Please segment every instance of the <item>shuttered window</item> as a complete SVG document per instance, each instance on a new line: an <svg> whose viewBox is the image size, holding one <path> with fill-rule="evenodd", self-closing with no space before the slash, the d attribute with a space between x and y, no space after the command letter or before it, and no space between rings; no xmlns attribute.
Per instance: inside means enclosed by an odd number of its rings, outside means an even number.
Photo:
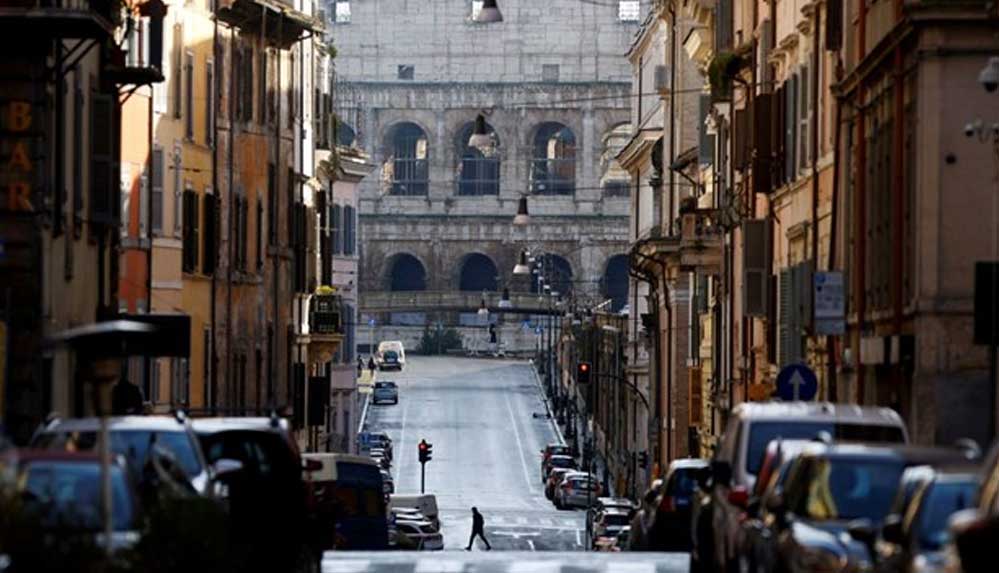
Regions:
<svg viewBox="0 0 999 573"><path fill-rule="evenodd" d="M161 235L163 231L163 220L164 202L163 191L165 176L165 169L164 150L161 148L154 148L152 158L153 181L151 193L152 221L152 232L156 235Z"/></svg>
<svg viewBox="0 0 999 573"><path fill-rule="evenodd" d="M256 267L258 272L262 270L264 265L264 251L263 226L264 212L263 201L258 195L256 202L256 223L255 227L256 239Z"/></svg>
<svg viewBox="0 0 999 573"><path fill-rule="evenodd" d="M112 223L112 202L114 186L119 183L114 175L114 155L116 130L114 123L114 102L109 95L95 93L92 98L91 133L91 176L90 217L92 222L108 224Z"/></svg>
<svg viewBox="0 0 999 573"><path fill-rule="evenodd" d="M188 140L194 140L195 105L194 100L194 53L189 51L185 53L184 74L184 86L186 117L185 118L185 135Z"/></svg>
<svg viewBox="0 0 999 573"><path fill-rule="evenodd" d="M183 271L187 273L194 273L198 267L199 253L199 198L193 190L184 190L183 195L183 228L182 251L182 263Z"/></svg>
<svg viewBox="0 0 999 573"><path fill-rule="evenodd" d="M339 205L333 205L331 212L331 232L333 245L332 252L338 255L343 253L343 214L343 208Z"/></svg>
<svg viewBox="0 0 999 573"><path fill-rule="evenodd" d="M203 247L202 270L203 274L207 275L211 275L215 272L217 256L217 200L215 195L210 193L206 193L203 198L204 208L204 218Z"/></svg>
<svg viewBox="0 0 999 573"><path fill-rule="evenodd" d="M344 255L354 255L355 253L356 238L355 233L356 223L355 210L353 206L344 206Z"/></svg>

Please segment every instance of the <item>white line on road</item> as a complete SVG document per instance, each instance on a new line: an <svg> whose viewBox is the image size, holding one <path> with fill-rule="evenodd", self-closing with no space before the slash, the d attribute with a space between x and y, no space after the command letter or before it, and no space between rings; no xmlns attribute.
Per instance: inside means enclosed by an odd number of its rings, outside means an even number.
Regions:
<svg viewBox="0 0 999 573"><path fill-rule="evenodd" d="M525 480L528 487L528 491L533 492L535 484L530 478L526 460L524 457L525 451L524 446L514 414L511 403L509 393L505 393L505 400L510 417L520 455L518 456L520 459Z"/></svg>
<svg viewBox="0 0 999 573"><path fill-rule="evenodd" d="M404 451L405 447L406 421L410 400L405 400L403 406L403 412L400 432L398 452L392 452L399 458L399 464L397 470L397 480L401 487L404 474L403 471L407 459L408 459Z"/></svg>

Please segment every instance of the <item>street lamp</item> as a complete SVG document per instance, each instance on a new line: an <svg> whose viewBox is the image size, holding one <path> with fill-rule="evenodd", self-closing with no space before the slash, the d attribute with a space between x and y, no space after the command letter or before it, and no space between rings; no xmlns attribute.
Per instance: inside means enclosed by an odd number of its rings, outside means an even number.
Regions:
<svg viewBox="0 0 999 573"><path fill-rule="evenodd" d="M519 261L515 266L513 270L513 275L527 275L531 274L531 270L528 264L528 258L526 250L522 250L520 254Z"/></svg>
<svg viewBox="0 0 999 573"><path fill-rule="evenodd" d="M480 23L497 23L503 21L503 17L497 5L497 0L484 0L482 7L474 19L475 22Z"/></svg>
<svg viewBox="0 0 999 573"><path fill-rule="evenodd" d="M517 213L513 220L513 225L518 226L525 226L529 224L530 220L528 209L528 203L527 196L523 195L519 200Z"/></svg>
<svg viewBox="0 0 999 573"><path fill-rule="evenodd" d="M494 141L491 133L486 123L484 114L480 113L476 117L473 130L468 142L468 146L475 148L484 153L488 150L492 149L494 145Z"/></svg>

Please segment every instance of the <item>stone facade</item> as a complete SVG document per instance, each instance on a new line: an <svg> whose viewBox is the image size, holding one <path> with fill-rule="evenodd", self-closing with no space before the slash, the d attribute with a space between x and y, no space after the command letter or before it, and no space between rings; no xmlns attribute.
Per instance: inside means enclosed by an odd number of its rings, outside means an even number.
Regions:
<svg viewBox="0 0 999 573"><path fill-rule="evenodd" d="M619 20L618 5L597 6L566 0L539 4L527 0L503 2L504 23L482 26L471 21L472 2L417 5L399 0L350 2L350 22L337 21L337 7L331 2L326 8L338 54L337 106L341 132L370 155L377 171L361 184L361 291L391 290L398 255L412 255L424 269L426 290L461 289L463 268L477 253L489 257L488 290L527 290L527 279L514 280L511 272L522 248L557 254L569 262L575 291L599 297L607 281L603 279L610 258L627 251L627 190L613 184L626 179L608 149L620 144L613 134L629 121L629 77L618 61L635 29L635 22ZM537 153L547 125L556 123L570 150L558 168L575 171L565 194L539 193ZM467 140L473 120L482 111L496 143L487 158L494 161L487 192L464 193L462 181L475 165L466 161L470 153ZM394 178L401 169L396 134L403 123L417 126L423 137L416 153L427 182L416 194L402 196ZM532 223L524 229L510 226L522 195L528 195Z"/></svg>

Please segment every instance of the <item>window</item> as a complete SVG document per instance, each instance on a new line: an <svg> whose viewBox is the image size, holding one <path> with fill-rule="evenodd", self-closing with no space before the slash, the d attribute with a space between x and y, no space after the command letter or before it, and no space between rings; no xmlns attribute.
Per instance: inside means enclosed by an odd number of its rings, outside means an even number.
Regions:
<svg viewBox="0 0 999 573"><path fill-rule="evenodd" d="M192 190L184 190L183 195L183 229L182 252L182 265L184 273L194 273L198 267L199 251L199 196Z"/></svg>
<svg viewBox="0 0 999 573"><path fill-rule="evenodd" d="M472 0L471 5L471 13L470 20L475 21L482 9L483 5L483 0Z"/></svg>
<svg viewBox="0 0 999 573"><path fill-rule="evenodd" d="M802 67L800 74L799 87L800 87L799 112L799 127L798 131L799 143L798 157L800 162L798 166L799 171L804 170L808 167L810 159L810 153L811 147L809 135L810 129L810 121L812 109L812 103L809 91L810 70L808 65Z"/></svg>
<svg viewBox="0 0 999 573"><path fill-rule="evenodd" d="M258 193L256 201L256 260L256 267L258 272L262 271L264 264L264 250L263 227L264 209L262 201Z"/></svg>
<svg viewBox="0 0 999 573"><path fill-rule="evenodd" d="M343 216L343 210L341 206L334 204L331 209L330 221L332 240L332 250L333 254L343 254L343 224L342 220Z"/></svg>
<svg viewBox="0 0 999 573"><path fill-rule="evenodd" d="M206 86L205 90L206 96L205 123L205 141L209 145L214 144L215 134L215 102L216 98L215 91L215 85L214 64L211 60L206 63Z"/></svg>
<svg viewBox="0 0 999 573"><path fill-rule="evenodd" d="M348 205L344 207L344 255L354 255L356 242L355 231L356 225L355 210L353 206Z"/></svg>
<svg viewBox="0 0 999 573"><path fill-rule="evenodd" d="M428 140L426 135L420 127L412 123L401 123L389 131L388 152L389 159L385 166L392 184L391 193L395 195L426 195L428 188Z"/></svg>
<svg viewBox="0 0 999 573"><path fill-rule="evenodd" d="M203 387L203 405L207 407L211 405L212 401L212 397L210 391L211 386L210 382L211 374L211 367L213 359L211 349L211 328L205 327L203 331L203 363L202 367Z"/></svg>
<svg viewBox="0 0 999 573"><path fill-rule="evenodd" d="M543 64L542 67L542 81L547 82L558 82L559 80L560 68L558 64Z"/></svg>
<svg viewBox="0 0 999 573"><path fill-rule="evenodd" d="M531 188L533 193L549 195L572 195L575 190L575 153L576 139L571 129L559 123L547 122L538 127L533 142L534 147L531 168Z"/></svg>
<svg viewBox="0 0 999 573"><path fill-rule="evenodd" d="M203 245L202 270L203 274L208 275L212 275L216 269L217 251L217 231L218 205L216 196L209 189L203 197L204 209L203 207L204 225L204 231L202 235Z"/></svg>
<svg viewBox="0 0 999 573"><path fill-rule="evenodd" d="M270 58L266 48L260 54L260 72L258 76L258 100L260 104L258 108L259 114L259 121L262 125L273 119L273 113L271 109L273 103L272 99L274 95L268 83L269 67Z"/></svg>
<svg viewBox="0 0 999 573"><path fill-rule="evenodd" d="M486 123L486 128L492 139L492 146L487 149L483 149L467 145L474 129L474 123L469 123L458 133L456 142L459 155L458 178L458 195L465 196L498 195L500 184L500 160L497 147L498 143L495 132L492 126Z"/></svg>
<svg viewBox="0 0 999 573"><path fill-rule="evenodd" d="M235 237L235 245L233 267L239 271L246 272L247 254L247 225L248 203L247 199L239 192L234 201L233 210L233 225Z"/></svg>
<svg viewBox="0 0 999 573"><path fill-rule="evenodd" d="M182 149L179 144L179 142L175 142L172 157L173 161L172 170L173 206L172 210L173 214L173 236L178 239L182 237L183 226L182 199L182 193L185 188L181 183L182 165Z"/></svg>
<svg viewBox="0 0 999 573"><path fill-rule="evenodd" d="M194 59L193 52L189 51L185 53L184 82L184 89L187 114L185 118L185 135L188 140L193 140L194 136Z"/></svg>
<svg viewBox="0 0 999 573"><path fill-rule="evenodd" d="M171 403L180 405L187 404L189 397L189 383L188 360L185 358L174 358L172 361L172 374Z"/></svg>
<svg viewBox="0 0 999 573"><path fill-rule="evenodd" d="M162 234L163 228L163 197L164 175L165 164L164 157L164 150L159 147L154 147L152 158L153 181L151 195L152 221L152 233L158 235Z"/></svg>
<svg viewBox="0 0 999 573"><path fill-rule="evenodd" d="M182 79L183 61L183 29L180 23L174 25L173 36L173 71L172 75L173 89L173 94L172 92L174 117L179 120L182 116L183 108L183 83Z"/></svg>
<svg viewBox="0 0 999 573"><path fill-rule="evenodd" d="M349 0L336 0L334 10L334 22L337 24L347 24L351 22L351 6Z"/></svg>
<svg viewBox="0 0 999 573"><path fill-rule="evenodd" d="M639 0L620 0L619 3L618 17L620 22L636 22L640 21L641 12Z"/></svg>
<svg viewBox="0 0 999 573"><path fill-rule="evenodd" d="M278 232L277 209L278 193L276 175L276 165L272 162L268 162L267 173L268 211L268 240L270 245L276 245Z"/></svg>
<svg viewBox="0 0 999 573"><path fill-rule="evenodd" d="M415 70L413 65L399 65L397 71L397 79L402 80L414 80Z"/></svg>
<svg viewBox="0 0 999 573"><path fill-rule="evenodd" d="M93 93L91 100L91 124L90 128L91 152L89 211L91 223L111 224L113 217L112 210L117 206L117 200L111 200L114 196L113 189L117 187L119 181L114 175L114 169L117 131L114 125L115 116L114 111L115 103L109 95L101 93Z"/></svg>
<svg viewBox="0 0 999 573"><path fill-rule="evenodd" d="M237 119L244 121L252 121L254 116L253 101L253 91L254 87L253 74L253 51L251 47L235 48L233 70L239 70L237 77L237 108L236 115Z"/></svg>
<svg viewBox="0 0 999 573"><path fill-rule="evenodd" d="M83 223L83 179L84 145L73 145L73 195L72 199L73 219L73 230L74 238L81 238ZM74 76L74 98L73 103L74 107L73 122L73 140L80 143L83 139L84 96L83 92L82 75L79 71Z"/></svg>

